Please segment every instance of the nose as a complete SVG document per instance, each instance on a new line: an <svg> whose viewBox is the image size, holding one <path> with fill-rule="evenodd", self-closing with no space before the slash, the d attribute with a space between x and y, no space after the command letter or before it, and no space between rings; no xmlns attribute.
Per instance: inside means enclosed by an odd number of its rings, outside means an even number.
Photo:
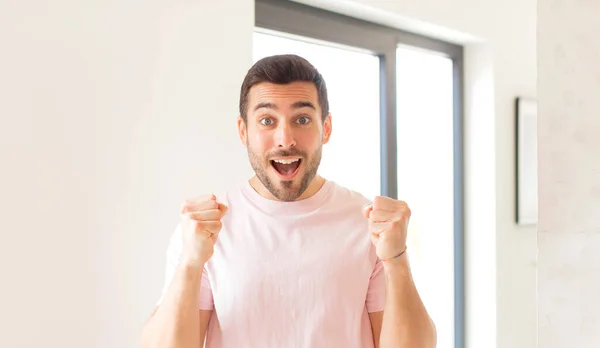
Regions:
<svg viewBox="0 0 600 348"><path fill-rule="evenodd" d="M292 147L296 145L296 141L294 136L293 131L289 125L284 124L277 128L276 135L276 143L278 148L288 148Z"/></svg>

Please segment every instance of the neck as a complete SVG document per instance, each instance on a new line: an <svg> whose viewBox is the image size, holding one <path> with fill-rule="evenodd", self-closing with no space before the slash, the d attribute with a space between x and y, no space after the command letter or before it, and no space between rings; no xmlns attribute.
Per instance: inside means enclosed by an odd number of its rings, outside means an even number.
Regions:
<svg viewBox="0 0 600 348"><path fill-rule="evenodd" d="M308 186L306 190L295 200L297 201L309 198L315 194L321 189L325 182L324 178L318 175L316 175ZM268 199L279 201L262 183L257 176L253 176L249 181L252 188L259 194L264 197Z"/></svg>

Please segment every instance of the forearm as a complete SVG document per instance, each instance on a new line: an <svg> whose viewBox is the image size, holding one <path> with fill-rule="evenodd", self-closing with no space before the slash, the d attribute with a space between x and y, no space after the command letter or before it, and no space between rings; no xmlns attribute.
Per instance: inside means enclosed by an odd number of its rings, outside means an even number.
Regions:
<svg viewBox="0 0 600 348"><path fill-rule="evenodd" d="M183 263L178 268L168 289L159 307L144 328L142 336L142 348L196 348L201 347L199 308L198 302L203 265L194 265Z"/></svg>
<svg viewBox="0 0 600 348"><path fill-rule="evenodd" d="M386 301L380 338L380 348L432 348L436 346L436 336L435 327L427 312L414 284L406 255L397 259L384 262L384 267L386 278Z"/></svg>

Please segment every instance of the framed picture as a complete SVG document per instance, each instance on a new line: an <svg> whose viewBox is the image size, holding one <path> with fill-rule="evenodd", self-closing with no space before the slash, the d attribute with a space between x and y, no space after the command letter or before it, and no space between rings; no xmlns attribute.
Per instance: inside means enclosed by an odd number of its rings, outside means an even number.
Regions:
<svg viewBox="0 0 600 348"><path fill-rule="evenodd" d="M516 210L516 223L519 225L536 225L538 213L538 179L537 170L538 166L537 155L537 101L534 99L522 98L520 97L516 99Z"/></svg>

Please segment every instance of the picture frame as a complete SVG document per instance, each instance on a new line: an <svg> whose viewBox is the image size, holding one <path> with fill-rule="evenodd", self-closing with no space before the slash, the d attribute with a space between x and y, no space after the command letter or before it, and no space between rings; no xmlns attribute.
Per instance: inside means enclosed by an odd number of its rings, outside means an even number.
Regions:
<svg viewBox="0 0 600 348"><path fill-rule="evenodd" d="M537 225L538 211L538 175L537 171L538 167L537 134L537 113L538 111L537 100L531 98L517 97L515 101L515 106L516 160L516 221L517 225L526 226Z"/></svg>

